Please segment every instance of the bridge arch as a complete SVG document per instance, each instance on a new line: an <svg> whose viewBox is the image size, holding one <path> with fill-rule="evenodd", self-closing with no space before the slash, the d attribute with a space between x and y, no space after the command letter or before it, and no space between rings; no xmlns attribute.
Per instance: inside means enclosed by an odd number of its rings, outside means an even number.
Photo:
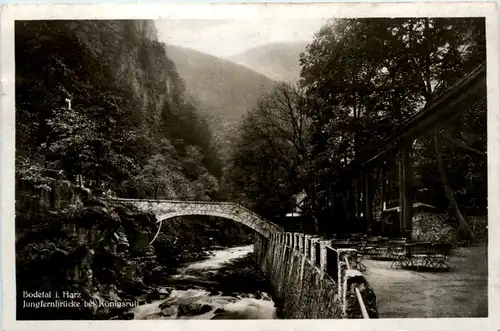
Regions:
<svg viewBox="0 0 500 331"><path fill-rule="evenodd" d="M116 198L112 200L125 201L131 203L141 210L151 212L156 216L159 227L157 232L152 242L156 239L161 230L161 226L163 222L175 217L186 216L211 216L229 219L247 226L264 237L269 238L270 233L277 231L284 231L281 227L273 223L244 207L238 204L231 202L207 201L191 201L169 200L135 199L126 199Z"/></svg>

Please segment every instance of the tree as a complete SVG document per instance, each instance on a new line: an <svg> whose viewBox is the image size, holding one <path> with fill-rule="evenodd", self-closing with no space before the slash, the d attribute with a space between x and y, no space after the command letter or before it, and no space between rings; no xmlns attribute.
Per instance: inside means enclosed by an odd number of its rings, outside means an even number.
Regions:
<svg viewBox="0 0 500 331"><path fill-rule="evenodd" d="M305 179L304 173L311 156L309 137L310 120L305 113L304 97L302 89L285 84L278 84L273 91L263 96L255 109L248 114L239 130L239 137L235 144L233 156L231 162L230 176L233 188L238 193L255 202L254 208L272 216L285 213L292 195L299 192Z"/></svg>
<svg viewBox="0 0 500 331"><path fill-rule="evenodd" d="M331 182L356 155L360 146L385 136L396 126L434 100L435 96L468 73L484 60L484 19L433 19L427 18L409 19L403 18L385 19L343 19L330 22L320 30L301 58L301 84L305 88L312 125L313 149L316 156L311 171L323 182ZM410 140L404 150L405 169L409 169L410 148L413 144ZM455 215L460 219L451 190L445 190ZM438 167L442 183L447 183L445 167ZM436 158L440 154L435 150ZM435 145L429 144L430 149Z"/></svg>
<svg viewBox="0 0 500 331"><path fill-rule="evenodd" d="M215 176L220 176L220 164L212 144L212 135L205 120L194 106L186 100L184 85L170 59L166 56L165 45L151 38L153 22L139 21L35 21L16 23L16 150L19 162L18 177L40 181L40 176L30 175L24 170L48 168L55 170L64 169L68 174L81 175L95 188L112 187L123 197L175 196L193 198L197 196L204 199L217 188Z"/></svg>

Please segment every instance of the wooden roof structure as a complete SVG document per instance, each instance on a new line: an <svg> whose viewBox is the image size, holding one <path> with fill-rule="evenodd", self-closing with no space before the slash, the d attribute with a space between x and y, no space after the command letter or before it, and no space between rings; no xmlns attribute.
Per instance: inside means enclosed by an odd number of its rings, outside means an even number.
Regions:
<svg viewBox="0 0 500 331"><path fill-rule="evenodd" d="M478 102L483 100L486 95L486 63L483 63L468 75L452 86L441 94L431 103L399 126L388 136L380 140L370 144L359 152L355 159L349 163L347 167L336 176L333 186L350 181L355 176L362 170L381 160L386 154L397 149L402 142L426 132L441 122L452 119L471 107Z"/></svg>

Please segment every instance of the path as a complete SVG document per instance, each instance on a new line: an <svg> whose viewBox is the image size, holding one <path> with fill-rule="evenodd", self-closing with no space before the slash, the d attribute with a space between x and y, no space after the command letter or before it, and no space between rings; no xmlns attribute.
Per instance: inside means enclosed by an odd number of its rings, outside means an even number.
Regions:
<svg viewBox="0 0 500 331"><path fill-rule="evenodd" d="M488 279L487 258L487 244L464 248L458 248L453 250L448 262L452 269L448 272L421 272L390 268L391 261L366 260L362 262L368 267L364 274L377 295L377 304L380 318L416 318L429 317L433 318L446 317L486 317L488 313L487 283Z"/></svg>

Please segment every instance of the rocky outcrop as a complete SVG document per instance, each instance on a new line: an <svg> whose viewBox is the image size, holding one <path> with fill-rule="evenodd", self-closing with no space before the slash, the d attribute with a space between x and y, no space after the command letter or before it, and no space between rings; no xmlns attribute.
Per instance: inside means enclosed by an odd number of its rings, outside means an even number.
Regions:
<svg viewBox="0 0 500 331"><path fill-rule="evenodd" d="M42 291L61 294L66 292L75 294L71 301L80 303L81 309L56 308L39 310L22 309L22 300L18 300L18 319L50 319L69 318L68 314L75 319L101 318L106 319L122 310L119 306L132 306L138 296L149 296L150 301L159 296L155 294L154 286L164 283L166 276L161 265L157 261L154 248L148 244L154 233L155 219L154 215L140 212L131 206L95 201L75 210L69 210L48 216L45 223L50 224L40 231L29 233L17 242L17 270L18 298L25 292Z"/></svg>
<svg viewBox="0 0 500 331"><path fill-rule="evenodd" d="M176 219L165 225L153 245L149 245L157 230L156 217L151 213L141 211L126 203L96 198L91 193L79 197L80 204L46 213L41 218L39 214L21 222L16 219L16 263L18 299L22 297L23 291L31 292L40 291L59 293L66 291L79 294L77 298L71 300L80 303L81 309L56 308L52 309L23 309L23 300L18 300L18 319L108 319L119 314L118 319L128 319L130 315L122 315L128 307L112 307L113 303L131 306L163 299L168 295L167 285L177 283L168 277L184 262L202 259L206 256L205 248L218 244L230 244L240 238L245 238L245 233L233 222L225 222L206 219ZM180 288L192 286L192 280L185 284L178 280ZM161 288L163 292L158 292L157 288Z"/></svg>
<svg viewBox="0 0 500 331"><path fill-rule="evenodd" d="M186 315L198 315L203 314L212 310L212 308L210 305L197 303L192 303L190 304L180 304L178 307L178 311L177 315L179 316Z"/></svg>

